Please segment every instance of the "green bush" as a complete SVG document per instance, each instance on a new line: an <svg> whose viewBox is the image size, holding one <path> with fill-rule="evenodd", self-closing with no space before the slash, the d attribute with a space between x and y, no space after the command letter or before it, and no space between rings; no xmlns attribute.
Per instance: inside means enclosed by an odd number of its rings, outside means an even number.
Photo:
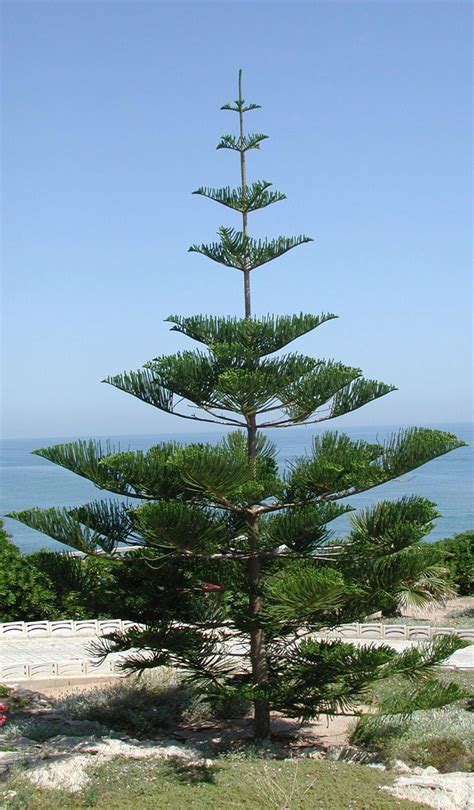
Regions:
<svg viewBox="0 0 474 810"><path fill-rule="evenodd" d="M352 742L368 751L376 753L384 761L390 764L396 759L400 759L411 765L424 767L431 765L443 772L456 771L474 771L474 715L461 706L454 705L448 708L415 712L410 718L376 720L368 714L359 720L352 736Z"/></svg>
<svg viewBox="0 0 474 810"><path fill-rule="evenodd" d="M159 733L169 731L181 723L195 723L219 720L231 720L244 717L249 712L250 702L230 698L226 701L216 701L211 703L202 699L192 686L184 683L177 673L167 668L160 668L138 678L124 679L112 685L94 689L89 692L73 693L58 699L55 703L55 709L69 718L86 722L95 722L106 728L140 738L152 737Z"/></svg>
<svg viewBox="0 0 474 810"><path fill-rule="evenodd" d="M176 616L184 621L189 618L196 595L201 596L201 582L215 581L217 574L209 563L190 561L179 571L168 561L153 562L152 555L137 550L114 561L101 557L82 557L62 552L55 552L44 549L29 555L22 554L6 533L0 520L0 621L105 618L129 619L133 621L151 623L169 616ZM226 570L222 565L219 571L219 580L225 584ZM144 565L144 555L148 559Z"/></svg>
<svg viewBox="0 0 474 810"><path fill-rule="evenodd" d="M61 713L73 719L96 722L117 732L124 732L138 738L148 737L163 731L168 731L186 719L203 719L203 712L199 699L193 689L182 684L176 675L166 670L160 670L152 676L130 681L121 681L116 684L87 692L72 694L58 700L55 706ZM209 716L206 710L204 716Z"/></svg>
<svg viewBox="0 0 474 810"><path fill-rule="evenodd" d="M474 531L467 531L451 538L447 538L437 542L432 546L449 570L451 580L459 595L474 595Z"/></svg>
<svg viewBox="0 0 474 810"><path fill-rule="evenodd" d="M474 750L457 736L430 738L421 745L414 743L406 748L405 759L407 763L413 763L424 767L432 766L443 772L453 772L457 771L470 772L474 771Z"/></svg>
<svg viewBox="0 0 474 810"><path fill-rule="evenodd" d="M117 600L112 598L111 590L115 590L112 574L113 564L104 559L94 557L82 558L69 553L55 552L42 549L27 557L32 564L49 581L56 613L60 618L75 619L100 618L121 618L121 616L113 616L114 604Z"/></svg>
<svg viewBox="0 0 474 810"><path fill-rule="evenodd" d="M122 602L123 594L113 577L111 570L113 566L109 561L93 558L84 559L59 552L52 552L44 549L29 555L23 554L11 540L0 521L0 622L67 619L116 618L112 615ZM127 617L118 614L117 618Z"/></svg>
<svg viewBox="0 0 474 810"><path fill-rule="evenodd" d="M35 567L27 555L23 555L7 534L0 519L0 622L19 621L28 621L46 618L50 619L57 618L57 613L55 609L53 590L49 579Z"/></svg>

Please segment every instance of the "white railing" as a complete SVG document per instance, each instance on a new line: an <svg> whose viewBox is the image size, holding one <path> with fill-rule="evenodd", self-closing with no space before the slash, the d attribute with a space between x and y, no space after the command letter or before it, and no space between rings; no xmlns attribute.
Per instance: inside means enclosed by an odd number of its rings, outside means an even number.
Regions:
<svg viewBox="0 0 474 810"><path fill-rule="evenodd" d="M11 663L0 666L0 682L20 681L34 679L66 678L99 677L108 677L123 674L120 669L120 661L108 659L97 666L92 660L82 659L72 659L64 662L57 662Z"/></svg>
<svg viewBox="0 0 474 810"><path fill-rule="evenodd" d="M115 631L125 631L133 627L145 627L131 621L110 619L106 620L73 620L22 622L11 622L0 624L0 642L5 642L0 653L0 682L9 682L64 678L86 678L119 676L122 672L120 667L121 655L117 654L110 655L102 663L95 663L86 646L76 645L74 651L69 648L67 640L91 639ZM418 643L431 640L441 635L454 634L474 644L474 629L460 629L422 625L387 624L373 622L344 624L336 628L323 628L314 635L318 637L349 639L354 641L384 639L389 643L398 640ZM34 640L64 640L64 661L34 660L43 655L41 645L35 646ZM34 642L17 648L13 642L21 640ZM444 666L457 668L458 664L447 661ZM62 646L58 649L53 657L57 658Z"/></svg>
<svg viewBox="0 0 474 810"><path fill-rule="evenodd" d="M26 639L61 638L75 638L99 636L116 631L126 631L132 627L143 626L131 621L111 619L107 620L88 619L86 620L64 620L52 621L40 620L32 622L26 622L18 621L14 622L0 623L0 641Z"/></svg>
<svg viewBox="0 0 474 810"><path fill-rule="evenodd" d="M390 624L378 622L360 623L345 624L335 628L324 628L316 634L334 637L345 638L407 640L420 641L431 640L441 635L456 635L460 638L474 642L474 628L459 628L425 625Z"/></svg>
<svg viewBox="0 0 474 810"><path fill-rule="evenodd" d="M116 631L125 631L131 628L145 626L131 621L115 619L104 620L88 619L86 620L70 620L23 622L19 621L0 624L0 641L26 639L61 638L75 638L99 636ZM440 635L454 634L463 639L474 641L474 629L423 625L390 624L381 622L363 623L356 622L333 628L323 628L316 633L320 635L340 638L395 639L420 641L433 639Z"/></svg>

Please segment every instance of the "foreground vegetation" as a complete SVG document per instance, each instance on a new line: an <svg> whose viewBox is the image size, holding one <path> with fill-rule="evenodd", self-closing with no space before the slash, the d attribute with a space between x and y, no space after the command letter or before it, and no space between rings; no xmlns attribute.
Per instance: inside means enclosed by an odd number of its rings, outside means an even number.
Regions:
<svg viewBox="0 0 474 810"><path fill-rule="evenodd" d="M2 687L0 695L12 707L9 720L1 735L0 751L12 751L19 736L41 743L52 741L59 735L100 738L118 735L156 741L183 739L183 731L200 728L200 736L195 740L188 733L189 745L199 749L201 757L210 757L205 766L176 760L133 760L120 757L92 768L89 782L79 794L34 788L20 767L0 787L0 806L8 810L56 810L95 807L107 810L127 810L132 807L177 810L188 807L228 810L259 807L268 810L361 810L422 809L423 805L396 799L380 788L392 782L395 775L389 770L399 758L411 766L434 766L441 772L473 770L474 720L468 700L444 709L418 712L398 723L386 720L374 727L353 721L351 742L388 766L388 771L333 760L331 748L324 759L302 758L303 751L323 757L324 751L315 746L313 733L307 739L311 747L304 749L305 735L279 736L257 745L249 743L249 728L242 725L242 716L249 707L235 702L219 706L211 706L189 687L184 688L177 675L169 671L155 671L139 682L128 680L90 691L72 693L52 700L51 715L28 713L29 697ZM463 689L472 693L474 675L470 672L438 672L440 680L454 680ZM380 705L395 685L381 682L367 697L367 704Z"/></svg>
<svg viewBox="0 0 474 810"><path fill-rule="evenodd" d="M410 766L424 767L431 766L442 772L450 772L457 771L474 772L474 719L472 713L460 707L448 707L441 710L434 710L427 712L416 712L404 721L388 721L371 727L370 723L361 724L353 735L352 740L357 745L377 754L379 759L389 765L396 760L401 760Z"/></svg>
<svg viewBox="0 0 474 810"><path fill-rule="evenodd" d="M19 777L8 781L4 790L17 792L4 805L9 810L73 810L77 808L98 807L102 810L130 810L133 806L143 810L197 808L201 810L235 810L242 808L269 810L349 810L403 810L426 810L426 806L393 798L379 788L393 781L390 776L363 766L305 760L275 761L252 757L246 758L231 757L219 761L214 769L184 768L168 763L137 762L120 759L96 769L89 786L79 795L37 790Z"/></svg>
<svg viewBox="0 0 474 810"><path fill-rule="evenodd" d="M208 728L210 734L200 733L206 756L217 757L256 752L248 743L248 728L243 721L250 713L250 702L234 701L212 705L170 670L161 670L151 673L138 681L134 678L86 691L73 691L52 701L52 713L28 713L28 699L5 688L0 688L0 696L10 704L11 714L1 736L0 749L9 750L19 736L41 743L58 735L103 737L112 734L120 734L142 740L181 737L186 730ZM357 722L356 718L348 725L351 742L389 766L398 758L414 766L432 765L441 771L474 770L474 673L470 671L440 671L436 673L440 681L455 682L469 696L449 707L421 711L399 718L379 718L371 713L401 686L396 682L379 683L365 698L365 705L370 711ZM281 758L289 755L318 731L305 732L299 736L296 726L291 735L278 735L258 749L262 755ZM192 732L187 736L193 740Z"/></svg>
<svg viewBox="0 0 474 810"><path fill-rule="evenodd" d="M447 538L436 543L435 547L440 559L447 565L451 582L457 593L462 596L474 595L474 531L466 531L451 538Z"/></svg>

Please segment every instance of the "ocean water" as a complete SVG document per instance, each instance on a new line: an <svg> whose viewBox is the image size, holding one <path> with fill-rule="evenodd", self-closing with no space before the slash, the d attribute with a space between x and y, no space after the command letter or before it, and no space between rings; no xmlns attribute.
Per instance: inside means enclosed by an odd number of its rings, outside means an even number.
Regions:
<svg viewBox="0 0 474 810"><path fill-rule="evenodd" d="M355 508L364 508L383 498L397 499L405 495L417 494L428 498L436 503L442 515L427 540L432 541L474 528L474 424L445 424L431 426L454 433L469 443L469 447L463 447L433 461L397 480L347 499ZM31 453L33 449L72 440L70 437L58 439L3 440L0 444L0 515L32 507L76 506L98 498L107 497L107 493L98 489L88 481ZM299 427L292 430L276 430L268 433L279 449L279 462L283 463L303 454L311 447L311 437L323 431ZM111 441L122 449L146 449L159 442L172 439L188 443L194 441L217 442L220 434L176 434L171 435L140 436L136 435L111 437ZM5 518L5 525L14 541L23 552L32 552L42 547L57 549L63 548L59 543L13 520ZM376 428L348 428L343 430L352 438L379 442L398 430L399 426L380 426ZM348 528L347 516L343 516L330 524L336 536L343 536Z"/></svg>

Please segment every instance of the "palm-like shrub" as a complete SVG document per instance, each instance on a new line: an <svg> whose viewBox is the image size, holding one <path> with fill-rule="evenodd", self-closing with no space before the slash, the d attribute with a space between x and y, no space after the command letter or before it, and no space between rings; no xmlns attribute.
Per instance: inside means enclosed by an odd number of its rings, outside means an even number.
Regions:
<svg viewBox="0 0 474 810"><path fill-rule="evenodd" d="M394 501L382 500L373 507L350 516L351 531L340 556L339 563L347 578L363 585L367 593L371 593L375 610L381 610L384 616L394 615L407 608L421 609L435 600L442 600L454 594L449 581L449 570L432 545L421 542L432 528L434 519L439 516L434 504L424 498L413 496Z"/></svg>

